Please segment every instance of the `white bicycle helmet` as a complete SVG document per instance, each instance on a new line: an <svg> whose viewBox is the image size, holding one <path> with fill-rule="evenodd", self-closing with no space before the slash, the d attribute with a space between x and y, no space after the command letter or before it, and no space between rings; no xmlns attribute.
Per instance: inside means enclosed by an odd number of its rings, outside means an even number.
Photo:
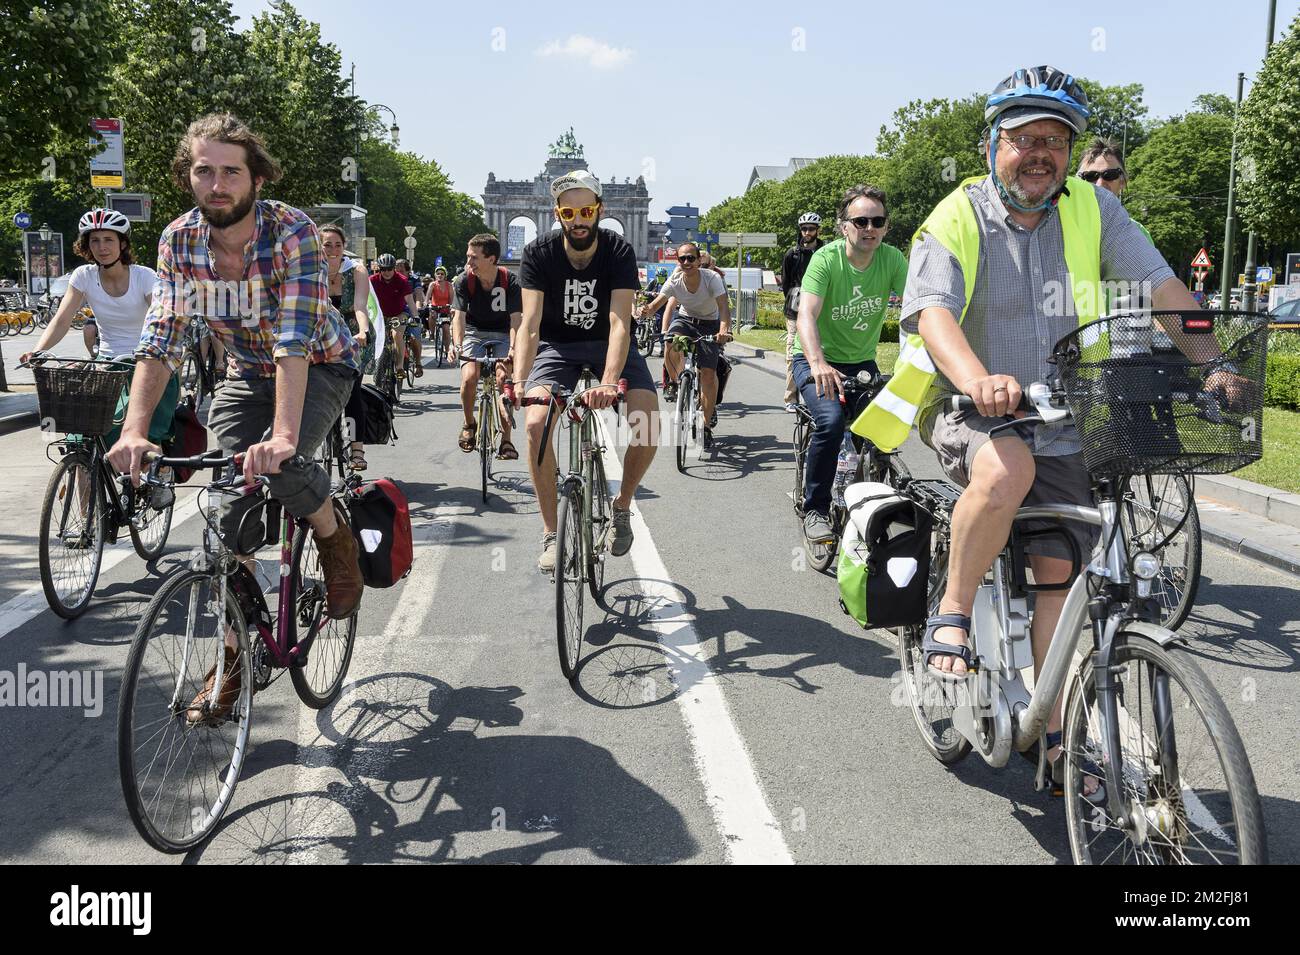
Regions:
<svg viewBox="0 0 1300 955"><path fill-rule="evenodd" d="M820 225L821 221L821 217L817 213L811 212L806 212L798 218L798 226L811 225Z"/></svg>
<svg viewBox="0 0 1300 955"><path fill-rule="evenodd" d="M104 208L96 208L86 212L80 219L78 225L78 231L81 235L94 230L109 230L125 235L130 233L130 222L124 214L118 211Z"/></svg>

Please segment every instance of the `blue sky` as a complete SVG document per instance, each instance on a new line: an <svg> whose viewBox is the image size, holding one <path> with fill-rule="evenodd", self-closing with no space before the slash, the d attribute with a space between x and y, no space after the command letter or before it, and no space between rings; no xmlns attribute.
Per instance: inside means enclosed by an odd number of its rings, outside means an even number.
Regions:
<svg viewBox="0 0 1300 955"><path fill-rule="evenodd" d="M715 2L645 4L564 2L428 3L410 1L303 0L295 4L356 67L358 95L393 108L401 126L401 147L438 161L460 190L480 198L489 170L504 179L530 179L542 170L548 145L572 125L594 172L603 178L645 175L652 195L651 218L664 220L666 207L690 201L702 209L743 191L753 165L783 165L790 157L873 152L878 130L895 109L914 99L961 96L989 88L1016 67L1047 63L1107 84L1141 82L1152 116L1184 112L1202 91L1234 95L1237 71L1253 76L1263 60L1268 0L1161 2L1002 3L938 2L869 3ZM1300 0L1278 0L1276 36L1283 35L1300 9ZM269 5L261 0L234 0L243 27Z"/></svg>

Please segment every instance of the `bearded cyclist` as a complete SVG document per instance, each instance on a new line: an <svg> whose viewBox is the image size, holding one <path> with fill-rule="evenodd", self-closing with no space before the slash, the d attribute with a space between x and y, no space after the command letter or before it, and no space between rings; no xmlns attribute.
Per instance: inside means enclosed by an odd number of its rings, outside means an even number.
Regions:
<svg viewBox="0 0 1300 955"><path fill-rule="evenodd" d="M891 293L903 293L908 267L902 252L882 241L889 232L885 192L874 186L862 184L851 187L839 202L838 215L842 237L814 251L802 276L792 366L796 386L815 423L809 443L804 476L804 535L810 543L823 543L835 540L829 514L837 459L843 442L846 415L854 410L843 405L842 379L866 371L877 375L876 350Z"/></svg>
<svg viewBox="0 0 1300 955"><path fill-rule="evenodd" d="M784 311L787 332L786 343L786 355L787 369L784 400L786 412L793 413L797 406L797 391L794 380L793 369L794 348L797 332L798 306L802 279L814 252L825 244L820 238L821 217L815 212L805 212L797 220L798 242L784 255L781 271L781 288L785 298Z"/></svg>

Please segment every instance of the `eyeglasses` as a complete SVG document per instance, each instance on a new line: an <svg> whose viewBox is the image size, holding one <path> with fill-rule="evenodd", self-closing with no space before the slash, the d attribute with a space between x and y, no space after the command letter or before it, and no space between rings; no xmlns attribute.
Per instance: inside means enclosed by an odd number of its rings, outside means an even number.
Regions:
<svg viewBox="0 0 1300 955"><path fill-rule="evenodd" d="M1079 178L1090 183L1094 183L1101 179L1111 183L1124 175L1124 171L1122 167L1113 167L1105 170L1095 170L1078 173Z"/></svg>
<svg viewBox="0 0 1300 955"><path fill-rule="evenodd" d="M569 207L557 207L557 211L561 219L566 222L570 222L577 216L586 219L594 218L597 210L597 206L584 206L579 208Z"/></svg>
<svg viewBox="0 0 1300 955"><path fill-rule="evenodd" d="M865 229L869 226L879 229L885 227L887 220L887 216L858 216L846 220L861 230Z"/></svg>
<svg viewBox="0 0 1300 955"><path fill-rule="evenodd" d="M1070 138L1062 136L1033 136L1027 135L1006 136L1002 139L1015 147L1017 151L1024 152L1040 145L1044 146L1050 150L1059 151L1067 149L1070 144Z"/></svg>
<svg viewBox="0 0 1300 955"><path fill-rule="evenodd" d="M685 255L678 255L677 260L680 263L686 263L688 264L696 262L698 257L695 255L687 254Z"/></svg>

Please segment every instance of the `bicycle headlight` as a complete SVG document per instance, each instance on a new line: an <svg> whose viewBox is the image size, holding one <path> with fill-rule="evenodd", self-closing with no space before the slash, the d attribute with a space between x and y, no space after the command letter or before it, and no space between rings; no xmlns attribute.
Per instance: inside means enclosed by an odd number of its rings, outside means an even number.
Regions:
<svg viewBox="0 0 1300 955"><path fill-rule="evenodd" d="M1154 579L1159 574L1161 567L1161 560L1151 553L1141 552L1134 555L1131 561L1131 569L1134 576L1139 579L1149 581Z"/></svg>

